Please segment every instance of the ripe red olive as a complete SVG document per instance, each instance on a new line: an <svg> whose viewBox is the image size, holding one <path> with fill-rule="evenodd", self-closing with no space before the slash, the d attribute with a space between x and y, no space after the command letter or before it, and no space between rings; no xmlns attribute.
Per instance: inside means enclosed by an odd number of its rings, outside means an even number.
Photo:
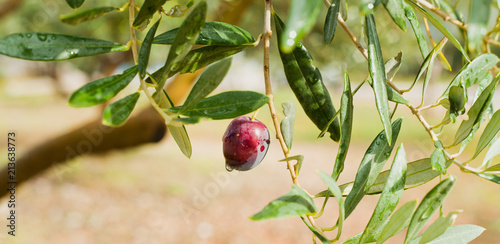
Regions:
<svg viewBox="0 0 500 244"><path fill-rule="evenodd" d="M228 126L223 137L223 152L226 162L226 170L231 171L234 169L242 171L250 170L259 164L263 159L267 152L270 142L270 135L266 126L261 122L257 120L253 120L249 117L245 116L235 118Z"/></svg>

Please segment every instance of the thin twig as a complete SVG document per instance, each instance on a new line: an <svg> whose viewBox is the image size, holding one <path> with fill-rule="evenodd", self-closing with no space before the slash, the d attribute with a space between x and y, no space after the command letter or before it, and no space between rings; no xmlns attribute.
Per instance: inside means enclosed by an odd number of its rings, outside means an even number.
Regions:
<svg viewBox="0 0 500 244"><path fill-rule="evenodd" d="M467 30L467 26L462 22L454 18L453 18L448 14L440 10L434 6L430 3L424 0L415 0L418 4L430 10L442 18L443 18L444 21L447 21L454 24L460 28L464 30Z"/></svg>

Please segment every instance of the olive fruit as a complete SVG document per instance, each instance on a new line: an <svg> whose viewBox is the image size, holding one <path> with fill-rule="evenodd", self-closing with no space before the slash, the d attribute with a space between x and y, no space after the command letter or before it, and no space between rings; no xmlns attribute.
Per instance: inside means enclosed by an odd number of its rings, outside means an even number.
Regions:
<svg viewBox="0 0 500 244"><path fill-rule="evenodd" d="M226 162L226 170L231 171L234 169L241 171L246 171L251 169L258 165L263 159L267 152L270 142L270 135L266 126L261 122L246 116L242 116L234 119L228 126L223 137L223 152Z"/></svg>

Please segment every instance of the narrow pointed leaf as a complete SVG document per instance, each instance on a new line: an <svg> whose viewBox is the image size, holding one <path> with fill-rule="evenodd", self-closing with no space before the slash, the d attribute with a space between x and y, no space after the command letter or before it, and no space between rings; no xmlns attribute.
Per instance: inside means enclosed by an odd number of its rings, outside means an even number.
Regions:
<svg viewBox="0 0 500 244"><path fill-rule="evenodd" d="M17 58L35 61L54 61L71 59L79 57L92 56L121 51L126 51L128 47L119 43L112 42L93 38L60 34L36 32L29 32L25 33L18 33L9 35L0 40L0 54L12 57Z"/></svg>
<svg viewBox="0 0 500 244"><path fill-rule="evenodd" d="M145 22L149 21L156 12L164 5L167 0L145 0L138 13L133 23L133 27L137 27L142 26Z"/></svg>
<svg viewBox="0 0 500 244"><path fill-rule="evenodd" d="M186 129L184 125L183 126L167 125L168 130L176 142L179 147L181 151L186 157L190 158L192 154L192 148L190 140Z"/></svg>
<svg viewBox="0 0 500 244"><path fill-rule="evenodd" d="M482 54L473 59L471 62L464 66L460 72L456 75L443 94L440 99L448 98L448 94L451 87L456 86L462 84L465 89L467 89L473 85L483 80L485 76L489 75L489 70L493 67L499 62L499 58L494 54L488 53L486 54Z"/></svg>
<svg viewBox="0 0 500 244"><path fill-rule="evenodd" d="M408 0L405 2L408 2L411 6L415 8L425 16L432 24L437 29L446 37L450 40L450 41L462 54L469 63L471 61L470 60L465 50L457 39L442 25L440 21L433 17L429 12L418 5L412 0Z"/></svg>
<svg viewBox="0 0 500 244"><path fill-rule="evenodd" d="M269 97L263 94L251 91L228 91L204 99L190 109L182 111L182 107L172 108L170 111L187 116L212 118L216 120L221 119L229 119L244 115L254 111L264 105L269 101Z"/></svg>
<svg viewBox="0 0 500 244"><path fill-rule="evenodd" d="M385 135L385 131L381 131L376 137L367 150L358 169L352 189L347 197L345 201L346 213L346 218L349 216L364 196L376 179L389 157L394 146L394 143L390 146L387 141L387 136ZM394 141L395 142L398 136L401 127L402 119L398 119L393 124L392 130Z"/></svg>
<svg viewBox="0 0 500 244"><path fill-rule="evenodd" d="M453 225L455 218L456 220L457 212L451 212L453 213L449 213L445 218L444 216L440 216L437 220L433 222L421 236L420 241L419 239L419 244L423 244L428 243L445 233L448 228Z"/></svg>
<svg viewBox="0 0 500 244"><path fill-rule="evenodd" d="M470 1L469 17L469 21L468 25L467 34L468 49L472 52L481 52L481 48L484 35L488 32L487 28L488 22L490 18L491 7L491 0L482 0L480 1Z"/></svg>
<svg viewBox="0 0 500 244"><path fill-rule="evenodd" d="M467 114L468 116L468 120L462 122L456 133L453 145L456 145L465 139L471 134L474 129L474 127L478 127L480 122L484 117L485 113L490 105L496 88L499 80L500 80L500 76L497 76L482 92L478 99L474 103L470 109Z"/></svg>
<svg viewBox="0 0 500 244"><path fill-rule="evenodd" d="M405 243L410 242L418 233L422 229L425 224L430 218L435 211L437 211L442 204L454 185L456 181L455 177L451 176L441 182L427 193L418 207L413 216L408 227L408 231L405 239Z"/></svg>
<svg viewBox="0 0 500 244"><path fill-rule="evenodd" d="M341 3L340 0L334 0L328 9L324 25L324 41L327 45L331 43L335 35L339 13Z"/></svg>
<svg viewBox="0 0 500 244"><path fill-rule="evenodd" d="M387 81L382 53L378 37L373 14L365 16L366 26L366 35L368 39L368 59L370 75L373 80L373 90L374 90L377 108L386 133L388 143L392 145L392 138L390 112L387 93L386 82Z"/></svg>
<svg viewBox="0 0 500 244"><path fill-rule="evenodd" d="M404 189L406 179L407 163L406 154L403 145L400 145L397 151L393 162L385 185L378 202L368 223L364 231L360 242L368 238L369 235L380 235L385 223L398 204Z"/></svg>
<svg viewBox="0 0 500 244"><path fill-rule="evenodd" d="M390 59L386 62L384 66L385 66L386 76L388 80L392 80L399 69L401 64L401 59L402 53L400 52L397 56ZM388 100L393 102L402 104L409 105L409 103L404 96L399 93L386 83L387 94ZM373 89L373 79L370 77L367 78L369 84Z"/></svg>
<svg viewBox="0 0 500 244"><path fill-rule="evenodd" d="M475 225L456 225L448 228L445 233L444 233L432 241L428 242L428 244L451 244L449 243L458 244L465 244L469 243L480 235L485 229L482 227Z"/></svg>
<svg viewBox="0 0 500 244"><path fill-rule="evenodd" d="M115 96L119 92L127 86L137 74L138 70L137 66L134 66L124 71L122 74L107 77L94 81L85 85L76 91L72 94L69 100L69 105L76 107L87 107L96 105L107 101Z"/></svg>
<svg viewBox="0 0 500 244"><path fill-rule="evenodd" d="M385 8L388 12L392 18L394 22L398 25L400 29L406 32L407 27L406 26L405 14L404 10L403 3L404 0L384 0L383 3Z"/></svg>
<svg viewBox="0 0 500 244"><path fill-rule="evenodd" d="M441 172L441 174L446 174L447 169L446 164L446 158L444 150L441 146L440 148L436 148L432 154L430 159L433 170Z"/></svg>
<svg viewBox="0 0 500 244"><path fill-rule="evenodd" d="M80 7L84 2L86 0L66 0L67 3L71 8L76 9Z"/></svg>
<svg viewBox="0 0 500 244"><path fill-rule="evenodd" d="M133 110L140 96L140 92L136 92L125 97L111 104L106 107L103 113L103 117L102 121L104 125L111 126L120 126L125 123L128 118Z"/></svg>
<svg viewBox="0 0 500 244"><path fill-rule="evenodd" d="M239 27L226 23L220 22L210 21L205 23L199 34L198 38L196 40L195 44L200 45L219 45L230 46L249 45L253 44L256 40L250 33L243 29ZM154 38L153 44L164 44L168 45L173 43L174 39L178 32L180 28L176 28L159 35Z"/></svg>
<svg viewBox="0 0 500 244"><path fill-rule="evenodd" d="M498 137L494 139L494 140L490 145L490 146L483 160L482 166L486 165L487 164L495 157L500 154L500 141L499 137Z"/></svg>
<svg viewBox="0 0 500 244"><path fill-rule="evenodd" d="M146 71L149 61L150 54L152 41L160 23L159 19L150 29L147 34L143 41L139 54L138 60L138 64L139 76L140 76L142 80L146 75Z"/></svg>
<svg viewBox="0 0 500 244"><path fill-rule="evenodd" d="M298 177L304 158L304 156L302 155L294 155L296 156L291 156L281 160L278 161L281 162L293 161L297 161L297 162L294 166L295 173L297 177Z"/></svg>
<svg viewBox="0 0 500 244"><path fill-rule="evenodd" d="M421 101L423 102L425 97L425 95L427 88L432 72L434 60L438 54L440 54L445 45L447 41L446 37L445 37L436 45L427 56L424 61L420 67L419 71L413 83L409 89L412 89L413 87L417 82L423 74L425 72L426 74L424 80L422 92L422 97Z"/></svg>
<svg viewBox="0 0 500 244"><path fill-rule="evenodd" d="M411 218L414 212L417 205L417 199L406 203L397 210L391 217L384 227L376 243L381 244L391 237L399 233L409 225Z"/></svg>
<svg viewBox="0 0 500 244"><path fill-rule="evenodd" d="M353 114L354 107L353 106L353 97L349 77L346 70L344 76L344 90L341 99L340 117L341 129L341 136L338 150L332 175L333 179L338 179L339 175L343 170L345 161L350 144L352 132Z"/></svg>
<svg viewBox="0 0 500 244"><path fill-rule="evenodd" d="M60 18L62 22L67 24L76 25L82 22L89 21L95 19L113 11L118 10L119 10L119 8L113 7L96 7L98 8L94 8L82 11L68 15L62 16Z"/></svg>
<svg viewBox="0 0 500 244"><path fill-rule="evenodd" d="M476 158L487 145L489 145L492 140L493 140L500 130L500 109L499 108L493 115L484 130L480 138L474 154L473 158Z"/></svg>
<svg viewBox="0 0 500 244"><path fill-rule="evenodd" d="M332 140L337 141L340 139L340 127L338 119L334 119L332 123L328 126L328 123L332 120L336 112L329 93L324 84L322 78L320 71L314 66L312 58L305 47L301 43L290 53L285 53L280 50L280 55L284 68L287 81L309 119L321 130L328 127L328 131ZM278 38L278 43L280 46L284 24L275 12L274 17L276 30Z"/></svg>
<svg viewBox="0 0 500 244"><path fill-rule="evenodd" d="M255 220L263 220L279 218L295 217L298 216L316 213L317 212L317 208L312 198L303 190L299 187L294 184L291 191L277 199L271 202L262 210L258 213L250 217L250 219Z"/></svg>
<svg viewBox="0 0 500 244"><path fill-rule="evenodd" d="M186 129L184 125L175 125L171 123L173 119L170 115L168 112L163 114L166 124L167 122L167 127L175 141L181 151L186 157L190 158L192 154L192 146ZM164 89L159 98L158 105L162 109L166 110L173 107L174 105L170 98ZM178 117L177 115L177 119L181 119Z"/></svg>
<svg viewBox="0 0 500 244"><path fill-rule="evenodd" d="M163 89L167 78L172 73L173 73L186 65L181 63L194 45L205 22L207 7L206 1L202 0L192 11L181 24L172 44L164 66L165 67L161 76L160 75L159 84L157 88L157 95L159 90Z"/></svg>
<svg viewBox="0 0 500 244"><path fill-rule="evenodd" d="M304 219L304 217L300 216L300 217L304 223L323 244L331 244L331 242L317 230L312 226L311 225L309 222Z"/></svg>
<svg viewBox="0 0 500 244"><path fill-rule="evenodd" d="M240 52L244 50L256 46L255 45L229 46L208 46L200 48L195 49L190 51L182 62L178 65L178 69L172 71L170 74L178 72L183 73L192 73L199 69L204 67L215 62L231 56Z"/></svg>
<svg viewBox="0 0 500 244"><path fill-rule="evenodd" d="M277 35L280 35L279 46L281 52L289 54L297 47L300 45L299 43L302 39L312 28L319 14L323 4L323 0L310 0L306 1L300 0L292 0L288 16L287 25L284 29L283 33Z"/></svg>
<svg viewBox="0 0 500 244"><path fill-rule="evenodd" d="M222 81L226 75L231 65L232 58L227 58L211 65L206 68L201 75L191 90L186 100L186 101L182 107L181 111L186 111L192 108L202 100L214 90Z"/></svg>
<svg viewBox="0 0 500 244"><path fill-rule="evenodd" d="M475 174L477 175L484 179L491 181L495 183L500 184L500 176L493 174L487 174L483 173L485 174Z"/></svg>
<svg viewBox="0 0 500 244"><path fill-rule="evenodd" d="M430 162L430 158L425 158L408 163L407 168L406 181L405 185L405 189L408 189L416 187L428 182L433 179L440 175L442 173L433 170ZM370 188L367 190L366 194L370 195L377 194L381 193L387 180L389 173L389 169L380 173ZM353 182L349 182L344 184L340 186L343 196L347 196L352 190L353 186ZM324 191L317 194L316 197L324 197L328 194L328 191ZM446 169L451 165L452 161L449 159L446 163ZM500 142L499 147L500 149Z"/></svg>
<svg viewBox="0 0 500 244"><path fill-rule="evenodd" d="M293 103L291 102L284 102L286 103L282 103L283 111L283 112L285 116L281 122L280 125L280 130L286 145L289 150L291 149L293 141L295 114L295 107Z"/></svg>
<svg viewBox="0 0 500 244"><path fill-rule="evenodd" d="M379 235L385 223L398 204L402 194L403 194L406 178L406 154L403 145L401 144L398 149L395 156L385 185L381 195L370 219L370 220L366 226L360 241L365 240L370 235Z"/></svg>
<svg viewBox="0 0 500 244"><path fill-rule="evenodd" d="M412 28L417 41L422 58L425 58L428 54L428 49L427 42L423 34L423 32L420 26L420 23L413 8L408 4L404 0L403 3L406 18L407 18Z"/></svg>
<svg viewBox="0 0 500 244"><path fill-rule="evenodd" d="M337 235L336 239L339 239L341 233L342 233L344 218L345 220L345 214L344 201L342 197L342 194L335 180L331 177L322 172L319 172L320 176L327 186L329 190L333 195L336 199L339 205L339 215L337 223L337 229L338 227Z"/></svg>

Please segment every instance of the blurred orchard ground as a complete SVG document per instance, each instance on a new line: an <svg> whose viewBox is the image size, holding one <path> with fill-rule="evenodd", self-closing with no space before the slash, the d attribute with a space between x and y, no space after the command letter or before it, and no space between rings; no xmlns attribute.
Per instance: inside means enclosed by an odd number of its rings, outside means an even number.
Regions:
<svg viewBox="0 0 500 244"><path fill-rule="evenodd" d="M227 172L224 167L221 138L229 121L207 121L196 126L187 126L194 150L191 160L184 157L168 134L160 143L143 145L125 150L115 150L104 154L83 156L52 167L23 184L17 191L18 230L16 238L8 238L6 226L8 213L6 196L0 201L0 243L311 243L311 233L298 218L260 222L251 221L248 217L256 213L271 200L289 191L289 179L276 141L272 142L268 154L261 165L248 172ZM119 54L112 54L108 60L87 58L61 63L37 63L0 56L0 130L4 136L9 130L18 133L17 154L22 155L34 147L56 136L78 128L83 124L100 118L103 107L77 109L67 106L68 95L77 88L107 72L120 73L125 66L120 63L110 67L112 71L103 70L102 63L120 59ZM496 243L500 238L500 197L498 185L486 183L478 177L461 173L457 167L450 167L451 174L459 175L457 183L443 207L444 212L463 208L467 214L461 214L455 224L475 224L488 229L472 243ZM93 22L71 28L58 22L58 16L72 12L63 0L36 1L25 0L17 10L0 19L0 35L34 30L98 36L124 43L128 40L127 31ZM332 95L335 104L338 108L343 71L348 62L353 86L357 86L367 75L365 59L351 45L343 32L338 31L339 45L322 50L322 26L317 26L306 41ZM328 138L316 139L318 133L301 109L297 109L294 149L305 156L301 178L303 186L314 192L325 190L314 169L325 171L331 170L331 162L325 162L325 157L334 160L337 146ZM373 93L365 85L355 97L367 104L356 104L355 121L351 148L340 183L351 181L366 148L381 129L377 112L373 107ZM260 50L251 50L236 56L230 71L216 92L229 89L264 91ZM434 147L427 138L424 129L413 120L405 120L400 136L405 145L409 161L428 156ZM394 56L402 49L416 45L409 32L404 35L390 35L398 27L393 24L381 22L379 27L381 42L388 58ZM346 223L342 240L363 230L377 201L377 197L367 196ZM257 0L248 10L257 14L246 14L240 23L255 36L262 31L263 21L253 17L262 15L263 3ZM287 84L280 68L273 74L276 104L288 101L298 104L297 100L289 90L280 88ZM448 72L437 67L431 86L439 87L435 95L430 88L427 99L435 100L446 85L439 82L440 76L450 80L458 69ZM407 52L400 73L415 74L422 60L419 53ZM421 197L439 181L435 180L426 186L405 191L401 203ZM271 128L271 120L265 107L258 118ZM104 17L105 21L115 23L126 20L111 14ZM434 112L425 115L432 121L439 121L443 114ZM275 47L271 66L281 67ZM449 44L445 50L448 55L461 55ZM5 156L7 144L5 140L0 140L0 153ZM117 1L100 1L102 5L117 5ZM142 97L139 106L151 106ZM403 84L411 79L403 80L401 74L396 82ZM420 92L417 88L413 92L417 103ZM327 215L335 216L336 209L328 209ZM398 111L397 117L412 116ZM359 14L353 10L349 18L355 18ZM160 63L162 53L155 53ZM500 104L498 99L493 102L497 108ZM398 241L405 237L400 233Z"/></svg>

